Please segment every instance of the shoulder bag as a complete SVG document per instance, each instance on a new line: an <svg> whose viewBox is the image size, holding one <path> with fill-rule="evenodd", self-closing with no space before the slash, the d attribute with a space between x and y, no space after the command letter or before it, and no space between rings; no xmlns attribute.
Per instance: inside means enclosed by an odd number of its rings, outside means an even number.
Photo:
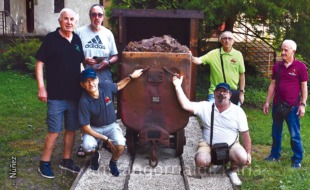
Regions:
<svg viewBox="0 0 310 190"><path fill-rule="evenodd" d="M215 165L226 165L229 161L229 152L230 148L227 143L217 143L213 145L212 143L213 135L213 131L214 113L214 102L212 106L211 116L211 120L210 137L211 157L211 163Z"/></svg>
<svg viewBox="0 0 310 190"><path fill-rule="evenodd" d="M275 114L276 118L280 119L284 119L289 115L292 110L294 106L290 106L287 102L283 101L279 90L280 77L280 73L281 65L278 66L276 81L276 90L278 90L279 98L279 102L277 106L276 105L276 110ZM295 105L298 101L299 99L299 95L296 100Z"/></svg>

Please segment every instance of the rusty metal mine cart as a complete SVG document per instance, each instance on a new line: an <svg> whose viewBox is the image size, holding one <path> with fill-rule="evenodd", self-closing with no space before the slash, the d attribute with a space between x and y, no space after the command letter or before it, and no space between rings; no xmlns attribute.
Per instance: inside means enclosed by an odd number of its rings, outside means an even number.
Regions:
<svg viewBox="0 0 310 190"><path fill-rule="evenodd" d="M185 141L184 129L189 120L190 113L182 109L178 101L172 79L175 73L185 76L182 87L188 98L190 96L192 79L191 55L187 53L144 52L122 52L121 74L120 78L126 77L136 69L144 69L143 74L138 78L131 81L120 93L120 116L122 121L126 127L126 135L128 151L134 154L137 144L151 144L150 157L150 165L155 167L158 162L156 151L157 143L175 149L177 155L182 155Z"/></svg>

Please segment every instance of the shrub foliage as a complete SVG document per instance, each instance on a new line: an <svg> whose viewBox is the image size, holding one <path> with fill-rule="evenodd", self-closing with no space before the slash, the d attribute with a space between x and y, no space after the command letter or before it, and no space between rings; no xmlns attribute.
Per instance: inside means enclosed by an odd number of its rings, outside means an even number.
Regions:
<svg viewBox="0 0 310 190"><path fill-rule="evenodd" d="M38 39L31 39L24 42L25 41L17 41L16 43L8 45L7 49L2 55L1 69L6 70L15 70L28 73L34 73L35 59L34 57L39 48L42 42Z"/></svg>

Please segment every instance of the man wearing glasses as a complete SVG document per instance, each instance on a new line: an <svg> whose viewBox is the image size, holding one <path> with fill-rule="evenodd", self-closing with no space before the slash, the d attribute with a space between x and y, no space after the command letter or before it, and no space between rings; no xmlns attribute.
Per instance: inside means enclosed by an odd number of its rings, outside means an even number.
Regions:
<svg viewBox="0 0 310 190"><path fill-rule="evenodd" d="M92 67L96 72L98 76L100 81L108 80L112 82L112 74L110 70L111 65L117 62L118 58L118 53L113 33L108 29L102 25L103 19L104 21L104 16L105 12L104 7L99 4L95 4L91 6L89 11L89 15L91 22L89 25L82 26L75 31L80 37L82 42L85 59L85 68L89 68Z"/></svg>
<svg viewBox="0 0 310 190"><path fill-rule="evenodd" d="M218 83L225 82L230 85L232 90L237 90L239 84L239 105L244 102L245 82L245 69L243 57L241 52L233 48L234 41L232 32L226 31L221 34L220 38L220 42L223 47L215 49L200 57L192 57L192 62L198 65L203 64L210 64L210 86L208 94L208 101L214 102L214 97L213 93L215 89L215 87Z"/></svg>
<svg viewBox="0 0 310 190"><path fill-rule="evenodd" d="M87 25L81 27L76 30L76 32L79 36L82 42L85 59L84 63L86 68L92 68L95 70L100 82L107 80L113 82L112 78L112 74L110 68L111 65L117 62L118 58L118 53L113 34L109 29L105 28L102 24L104 17L105 12L104 7L99 4L95 4L90 7L89 14L90 19L91 23ZM75 154L80 157L84 157L85 155L81 146L80 146Z"/></svg>
<svg viewBox="0 0 310 190"><path fill-rule="evenodd" d="M231 180L234 185L240 186L242 183L237 174L238 169L251 164L251 139L246 116L242 108L236 105L231 103L230 99L231 97L230 86L226 83L219 83L215 88L214 94L215 98L215 102L213 103L207 101L195 102L191 102L186 96L181 86L183 81L183 75L179 78L174 75L173 81L178 99L183 109L188 111L194 114L200 118L202 123L202 140L199 142L197 151L195 155L195 162L197 167L211 167L211 151L210 142L211 118L212 109L214 109L213 128L213 133L212 144L221 143L227 143L230 148L229 152L230 168L227 172ZM243 147L239 141L239 133L241 134ZM216 105L212 108L214 103Z"/></svg>

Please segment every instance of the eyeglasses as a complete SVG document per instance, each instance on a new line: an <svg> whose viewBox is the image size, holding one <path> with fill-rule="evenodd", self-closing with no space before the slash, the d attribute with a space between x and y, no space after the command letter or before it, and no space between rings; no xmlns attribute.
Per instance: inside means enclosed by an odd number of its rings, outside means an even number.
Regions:
<svg viewBox="0 0 310 190"><path fill-rule="evenodd" d="M221 40L225 40L226 42L226 40L230 41L234 39L230 37L224 37L222 38L221 39Z"/></svg>
<svg viewBox="0 0 310 190"><path fill-rule="evenodd" d="M227 95L229 92L229 90L223 90L225 89L221 90L223 89L219 89L215 91L216 94L220 94Z"/></svg>
<svg viewBox="0 0 310 190"><path fill-rule="evenodd" d="M91 16L92 17L94 18L98 16L99 18L103 17L103 14L101 13L92 13L90 14Z"/></svg>

